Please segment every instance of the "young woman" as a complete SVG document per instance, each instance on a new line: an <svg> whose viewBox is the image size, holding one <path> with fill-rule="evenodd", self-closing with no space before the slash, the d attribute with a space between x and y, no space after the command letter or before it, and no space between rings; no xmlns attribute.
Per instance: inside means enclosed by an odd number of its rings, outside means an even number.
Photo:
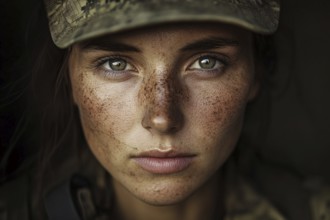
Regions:
<svg viewBox="0 0 330 220"><path fill-rule="evenodd" d="M240 138L247 106L261 92L262 82L272 61L268 55L266 35L273 34L278 26L279 4L276 0L260 0L156 1L135 1L131 0L111 1L61 1L45 0L52 43L47 30L43 31L45 36L37 50L37 61L33 71L35 84L42 92L40 98L43 116L40 157L42 162L37 165L33 172L38 172L38 176L32 180L35 186L29 195L21 219L27 218L52 219L117 219L126 220L155 219L159 220L236 219L285 219L269 200L256 191L238 172L232 155Z"/></svg>

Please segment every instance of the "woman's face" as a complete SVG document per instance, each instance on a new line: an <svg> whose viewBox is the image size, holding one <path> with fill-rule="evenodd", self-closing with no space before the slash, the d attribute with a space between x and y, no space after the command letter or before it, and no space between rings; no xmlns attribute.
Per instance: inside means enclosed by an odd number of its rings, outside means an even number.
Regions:
<svg viewBox="0 0 330 220"><path fill-rule="evenodd" d="M139 199L148 203L161 205L172 204L182 201L199 190L212 179L234 149L240 134L246 105L256 94L258 85L255 79L255 67L252 34L239 28L216 24L178 24L153 27L98 38L73 46L69 66L74 100L79 110L82 125L86 139L94 155L112 176L114 182Z"/></svg>

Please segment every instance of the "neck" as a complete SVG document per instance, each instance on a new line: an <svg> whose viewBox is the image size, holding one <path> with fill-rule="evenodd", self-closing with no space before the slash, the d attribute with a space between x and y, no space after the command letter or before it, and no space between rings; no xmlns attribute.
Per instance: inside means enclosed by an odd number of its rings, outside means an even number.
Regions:
<svg viewBox="0 0 330 220"><path fill-rule="evenodd" d="M183 220L215 219L223 215L223 207L224 189L220 172L215 175L192 195L181 202L176 204L163 206L157 206L148 204L138 199L128 191L120 184L115 181L113 183L115 195L115 219L126 220Z"/></svg>

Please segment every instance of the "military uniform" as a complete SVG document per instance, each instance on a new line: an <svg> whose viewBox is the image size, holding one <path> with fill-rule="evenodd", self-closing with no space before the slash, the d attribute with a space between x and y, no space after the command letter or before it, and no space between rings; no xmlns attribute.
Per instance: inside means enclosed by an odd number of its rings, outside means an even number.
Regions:
<svg viewBox="0 0 330 220"><path fill-rule="evenodd" d="M298 204L294 204L290 207L281 207L281 211L271 203L277 199L265 197L256 186L263 188L262 184L268 183L253 183L249 180L238 173L232 162L229 162L225 168L225 196L224 200L225 212L224 220L302 220L293 217L290 213L299 211L304 215L312 214L306 219L315 220L330 220L330 188L319 184L311 184L314 188L305 199L309 210L301 210L302 206ZM67 219L74 220L97 220L110 219L111 212L101 213L98 210L92 195L95 191L88 186L84 181L91 182L95 173L89 175L85 172L81 175L77 173L76 174L68 173L75 169L66 169L66 167L73 167L74 161L67 160L61 167L59 172L67 172L61 176L70 176L70 178L62 179L52 184L48 184L50 188L45 197L44 204L48 219L57 220L63 220ZM30 169L0 187L0 220L27 220L34 219L35 214L41 210L33 210L32 202L33 198L32 187L33 189L33 169ZM266 174L281 178L279 180L290 189L282 189L287 191L286 198L280 198L284 201L291 198L294 202L294 191L305 186L290 184L288 174L279 174L269 169L265 170L256 170L259 172L269 172ZM278 191L278 186L272 185L274 191ZM262 174L256 174L262 177L267 177Z"/></svg>
<svg viewBox="0 0 330 220"><path fill-rule="evenodd" d="M231 175L232 180L226 180L226 186L225 207L226 213L225 220L286 220L273 205L271 205L269 201L256 192L249 184L240 177ZM71 180L67 180L53 187L45 200L46 212L50 219L58 220L69 219L73 220L104 219L110 219L102 214L97 214L89 188L82 187L76 190L75 193L68 193L71 191L69 182L76 177L72 177ZM31 194L32 184L32 173L27 172L0 187L0 220L24 220L33 219L34 213L39 210L31 210L31 206L33 195ZM78 199L73 198L74 194ZM75 200L76 204L72 205ZM84 213L78 210L83 210ZM82 197L84 197L82 202Z"/></svg>

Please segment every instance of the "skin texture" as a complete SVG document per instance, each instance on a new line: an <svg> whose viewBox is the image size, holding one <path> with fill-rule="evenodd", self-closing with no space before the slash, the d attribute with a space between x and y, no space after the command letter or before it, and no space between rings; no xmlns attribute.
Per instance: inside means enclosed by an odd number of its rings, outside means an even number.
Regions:
<svg viewBox="0 0 330 220"><path fill-rule="evenodd" d="M221 202L221 167L231 154L239 137L243 121L246 104L256 95L258 88L256 80L252 34L242 29L220 24L176 24L135 30L130 32L106 36L73 46L69 62L69 68L74 100L79 110L82 125L86 139L94 155L112 176L117 208L118 219L210 219ZM151 150L162 152L174 152L192 155L192 160L187 167L179 172L160 174L149 172L137 164L134 157ZM113 71L109 64L108 57L117 59L109 62L113 63L123 58L127 63L123 71ZM217 63L210 69L202 68L199 61L204 61L209 58ZM220 43L208 39L224 39ZM194 43L204 41L198 47ZM114 45L118 45L125 44L125 47Z"/></svg>

